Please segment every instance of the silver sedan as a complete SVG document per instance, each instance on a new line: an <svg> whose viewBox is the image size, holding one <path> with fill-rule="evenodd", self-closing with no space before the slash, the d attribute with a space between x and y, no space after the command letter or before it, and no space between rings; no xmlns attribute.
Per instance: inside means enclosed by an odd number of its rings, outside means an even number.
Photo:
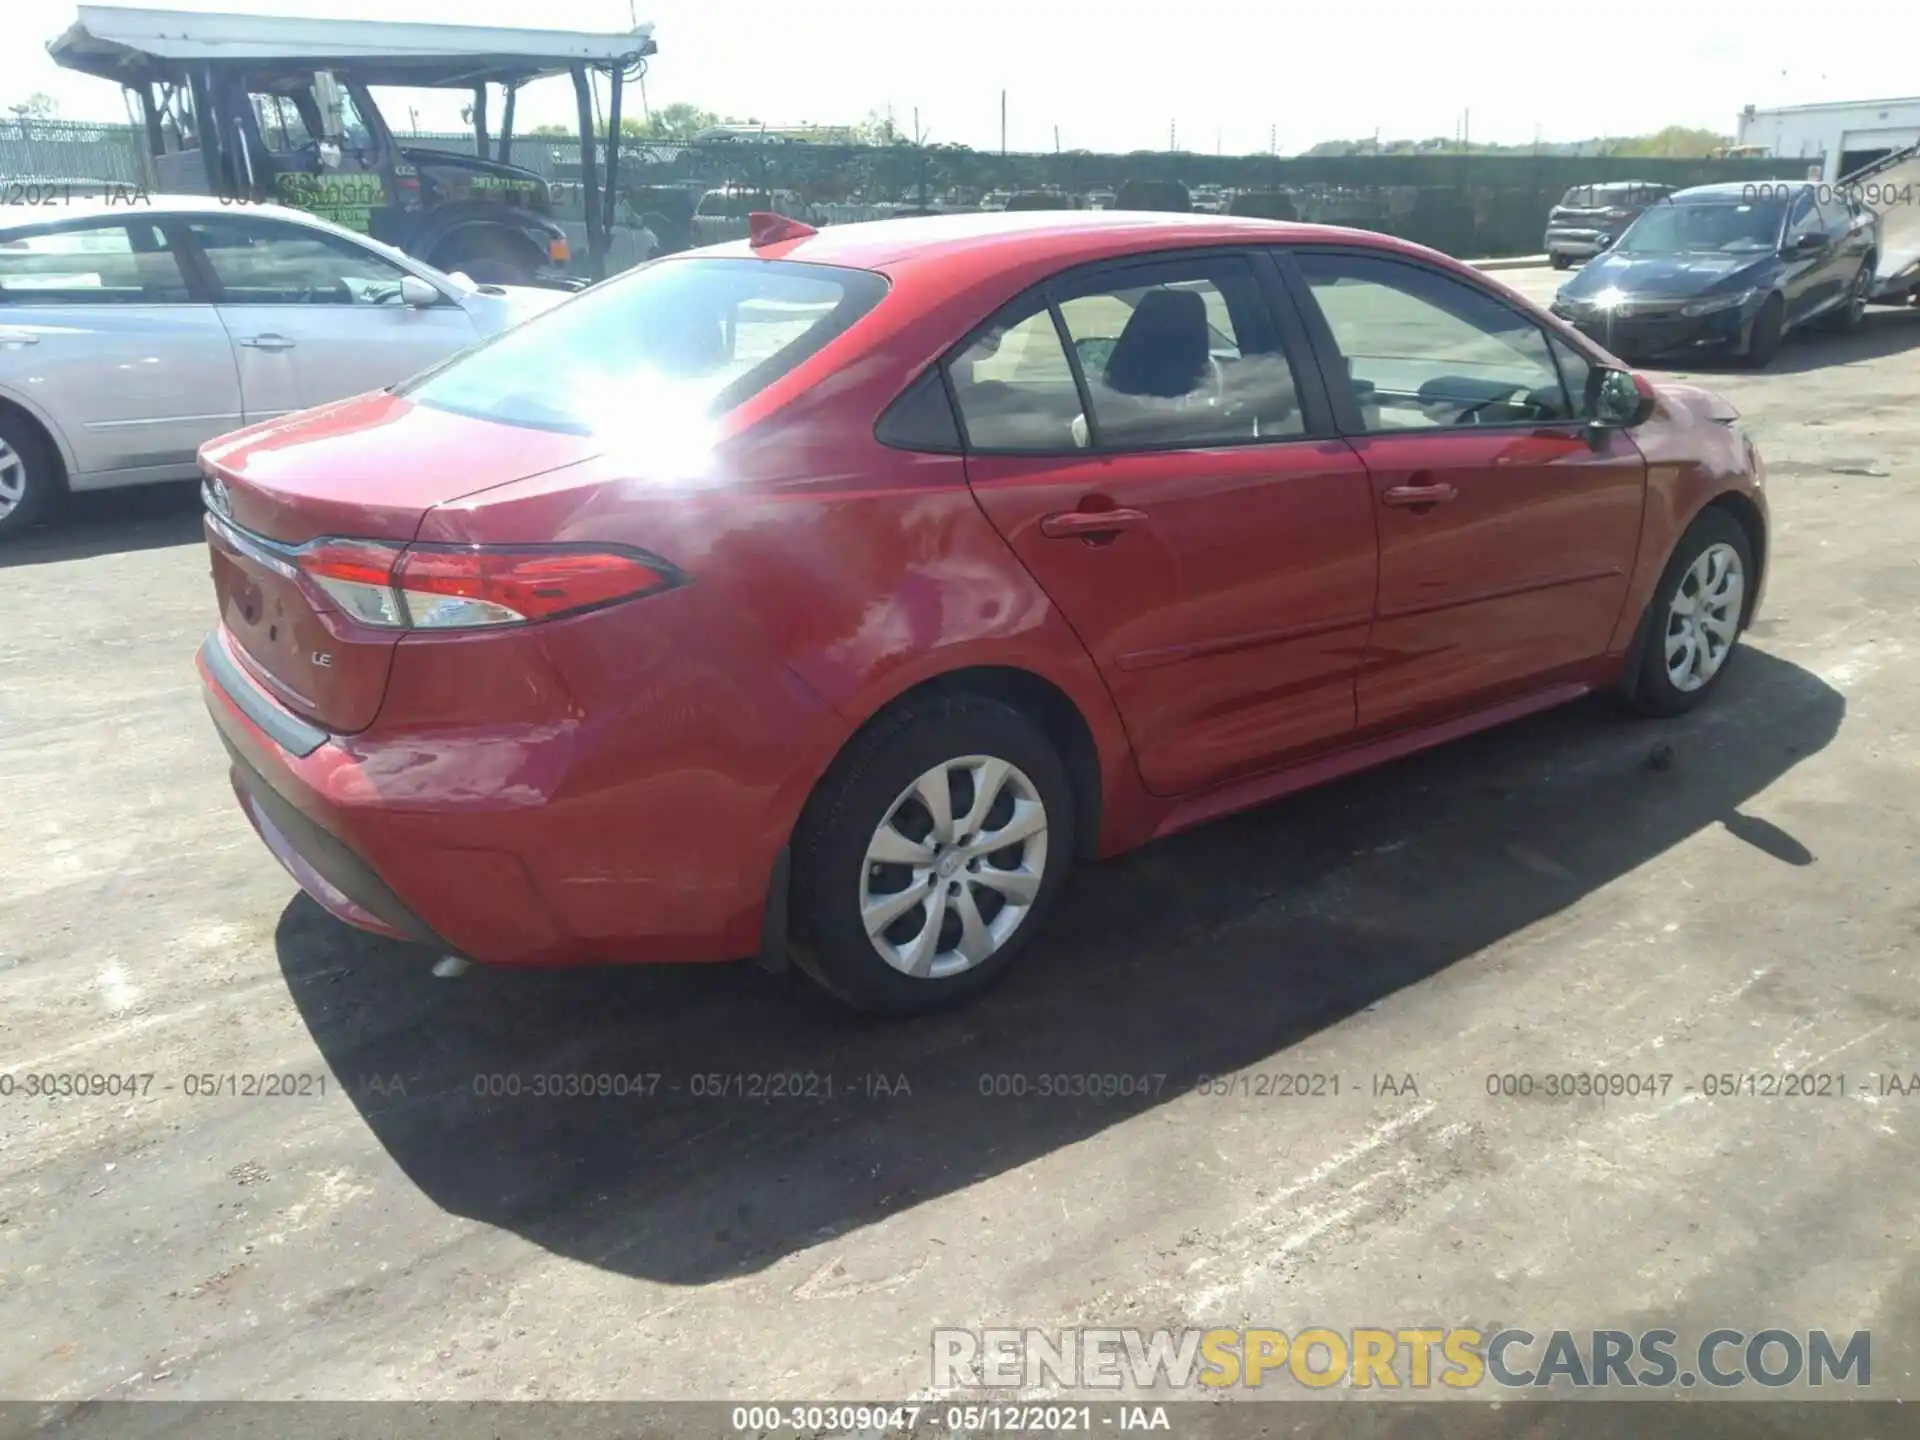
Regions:
<svg viewBox="0 0 1920 1440"><path fill-rule="evenodd" d="M129 200L0 206L0 540L18 533L49 513L65 493L193 477L199 445L234 428L392 384L567 297L560 291L475 285L463 276L448 276L389 247L299 211L264 205L238 206L203 197L140 196Z"/></svg>

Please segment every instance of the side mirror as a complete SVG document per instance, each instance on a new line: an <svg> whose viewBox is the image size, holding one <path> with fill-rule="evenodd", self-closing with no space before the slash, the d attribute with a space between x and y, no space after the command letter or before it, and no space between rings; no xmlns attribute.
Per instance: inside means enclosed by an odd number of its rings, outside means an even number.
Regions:
<svg viewBox="0 0 1920 1440"><path fill-rule="evenodd" d="M1828 243L1827 237L1816 232L1801 235L1789 245L1789 254L1797 258L1803 258L1819 254L1825 249Z"/></svg>
<svg viewBox="0 0 1920 1440"><path fill-rule="evenodd" d="M1637 427L1652 417L1656 402L1651 387L1631 372L1617 369L1604 369L1593 372L1596 379L1590 394L1590 428L1596 432Z"/></svg>
<svg viewBox="0 0 1920 1440"><path fill-rule="evenodd" d="M441 303L441 292L427 281L411 274L402 277L400 284L400 299L405 306L418 309L430 308Z"/></svg>
<svg viewBox="0 0 1920 1440"><path fill-rule="evenodd" d="M1598 245L1603 250L1611 248L1615 242L1616 237L1610 234L1603 233L1598 238Z"/></svg>

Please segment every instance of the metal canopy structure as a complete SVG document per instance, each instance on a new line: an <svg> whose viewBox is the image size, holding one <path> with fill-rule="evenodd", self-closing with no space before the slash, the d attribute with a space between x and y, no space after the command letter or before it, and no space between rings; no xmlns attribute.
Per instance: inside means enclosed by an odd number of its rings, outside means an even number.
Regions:
<svg viewBox="0 0 1920 1440"><path fill-rule="evenodd" d="M482 158L488 154L487 85L500 84L506 93L499 139L499 160L509 157L517 90L531 81L564 74L572 78L579 125L589 262L595 279L603 277L615 206L622 98L625 79L644 74L646 59L657 52L651 24L618 33L190 12L83 4L73 25L46 47L58 65L122 84L141 97L152 142L158 146L155 87L191 85L197 107L205 101L216 73L290 65L347 75L362 86L470 89L476 146ZM598 135L593 77L602 72L609 80L605 136ZM599 174L594 153L605 140L605 170Z"/></svg>
<svg viewBox="0 0 1920 1440"><path fill-rule="evenodd" d="M80 6L76 22L46 48L59 65L127 85L176 79L186 68L209 62L296 61L318 68L347 67L366 85L465 88L488 82L516 85L582 68L622 71L656 51L651 24L620 34L403 22L361 21L173 11L111 6Z"/></svg>

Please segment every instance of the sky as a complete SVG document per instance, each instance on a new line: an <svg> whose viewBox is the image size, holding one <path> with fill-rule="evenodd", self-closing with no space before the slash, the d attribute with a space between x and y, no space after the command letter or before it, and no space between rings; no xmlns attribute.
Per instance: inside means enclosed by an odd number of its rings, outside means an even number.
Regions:
<svg viewBox="0 0 1920 1440"><path fill-rule="evenodd" d="M494 0L174 0L164 8L625 31L636 20L654 23L658 48L644 86L652 106L680 101L773 123L854 123L890 105L897 125L910 132L916 107L925 139L998 149L1002 90L1006 92L1008 148L1122 151L1142 148L1296 153L1323 139L1452 137L1464 125L1472 139L1509 144L1643 133L1674 123L1732 133L1741 107L1904 96L1920 92L1920 7L1907 0L1839 0L1811 27L1757 0L1611 0L1606 5L1545 7L1504 0L1346 0L1191 0L1177 8L1119 5L1110 0L972 0L939 6L875 0L553 0L511 5ZM0 6L0 106L44 90L70 119L125 120L119 88L54 66L43 46L74 20L74 0L5 0ZM518 126L573 122L571 87L561 78L523 91ZM410 99L424 127L458 129L462 96L412 92L397 103L383 94L390 122L405 127Z"/></svg>

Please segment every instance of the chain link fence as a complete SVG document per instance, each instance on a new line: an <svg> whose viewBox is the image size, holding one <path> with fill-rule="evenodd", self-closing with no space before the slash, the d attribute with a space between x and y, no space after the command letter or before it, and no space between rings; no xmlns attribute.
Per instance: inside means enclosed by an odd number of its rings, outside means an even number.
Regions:
<svg viewBox="0 0 1920 1440"><path fill-rule="evenodd" d="M0 120L0 181L84 180L138 188L152 188L151 168L143 134L133 126L8 117Z"/></svg>
<svg viewBox="0 0 1920 1440"><path fill-rule="evenodd" d="M1467 258L1525 254L1540 250L1547 212L1573 185L1639 179L1673 186L1800 177L1804 160L1713 160L1445 154L1344 157L1211 156L1169 152L998 154L954 146L845 146L735 139L696 147L623 140L617 174L623 223L645 219L670 249L691 241L688 221L704 192L734 190L750 205L799 205L815 222L840 223L914 212L991 208L1134 208L1207 210L1353 226L1395 234ZM134 126L0 119L0 180L68 179L153 187L143 134ZM562 219L581 218L579 143L569 137L522 134L512 144L510 160L550 181ZM464 133L421 132L401 135L401 144L473 154L474 137Z"/></svg>

